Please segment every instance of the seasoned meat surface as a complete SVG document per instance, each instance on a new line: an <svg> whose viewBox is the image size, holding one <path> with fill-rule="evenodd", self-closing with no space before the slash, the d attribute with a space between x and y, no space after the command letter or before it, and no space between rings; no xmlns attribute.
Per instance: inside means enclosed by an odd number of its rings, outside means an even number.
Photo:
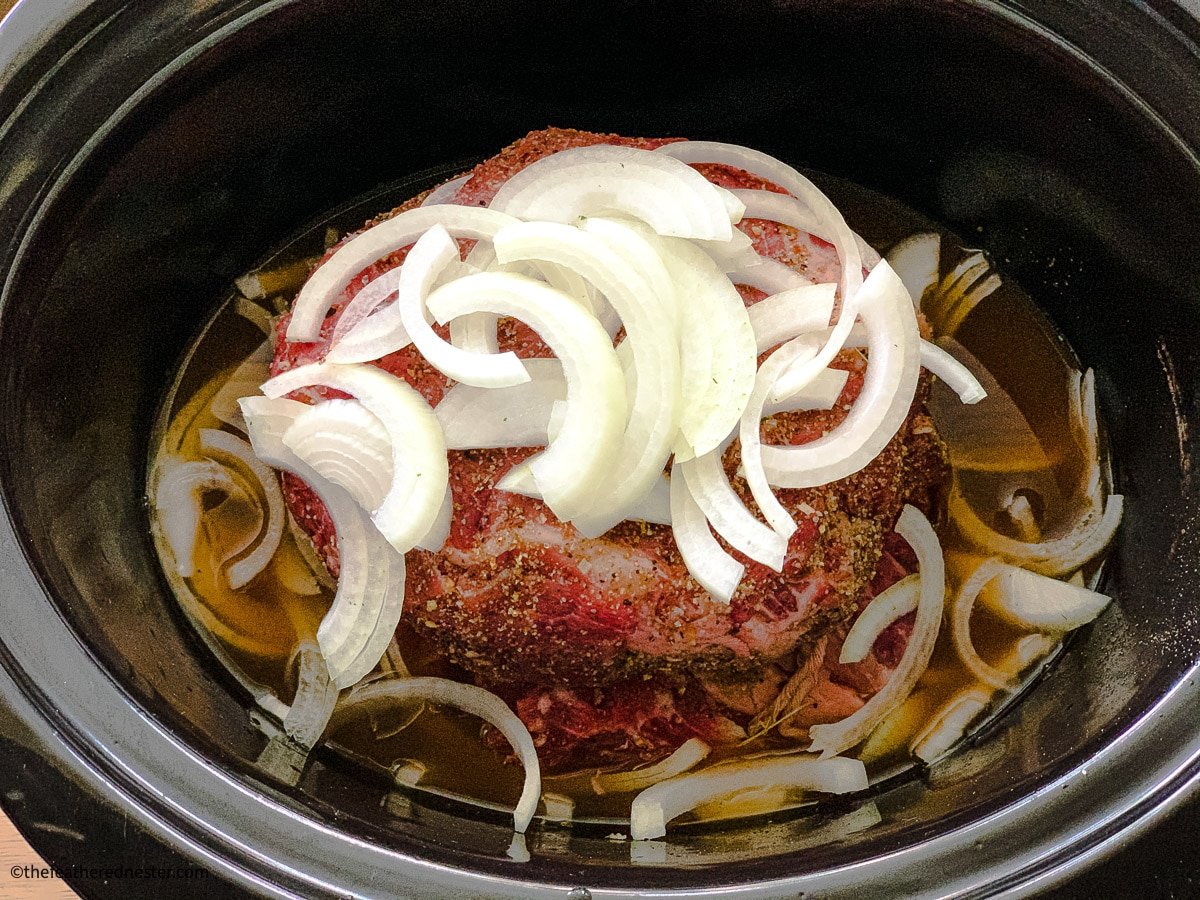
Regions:
<svg viewBox="0 0 1200 900"><path fill-rule="evenodd" d="M550 690L525 703L524 713L572 707L577 691L609 684L619 697L635 695L623 685L637 679L699 677L730 681L764 678L773 662L803 650L854 614L876 572L884 543L905 501L927 505L944 475L943 452L926 411L924 384L905 425L875 462L853 477L818 489L781 491L780 498L798 522L781 574L745 558L746 576L728 607L713 601L689 575L667 527L627 521L599 538L587 539L556 519L541 502L497 490L496 481L537 449L453 452L449 456L455 515L448 546L438 553L414 551L410 555L404 618L449 659L487 685L525 684ZM475 168L460 194L460 202L485 205L505 178L538 158L563 148L604 142L651 148L664 142L552 129L531 134ZM740 226L763 252L817 281L836 280L840 269L830 245L785 226L750 219ZM832 410L781 414L763 424L763 438L772 444L801 443L816 438L842 420L861 387L866 361L857 351L843 352L834 364L850 373L843 395ZM403 261L403 250L371 267L352 283L326 321L320 342L297 344L285 341L286 318L281 323L273 372L321 359L341 307L366 283ZM285 478L288 505L334 574L338 569L333 527L319 500L302 482ZM376 363L408 381L435 406L450 384L410 346ZM552 355L535 333L518 322L501 324L501 347L526 358ZM745 172L717 166L700 166L702 173L724 187L779 189ZM750 500L738 470L737 442L725 457L732 483ZM741 292L749 305L764 295L747 286ZM662 694L646 690L647 702L663 709ZM417 204L420 196L376 221ZM314 389L311 399L333 394Z"/></svg>

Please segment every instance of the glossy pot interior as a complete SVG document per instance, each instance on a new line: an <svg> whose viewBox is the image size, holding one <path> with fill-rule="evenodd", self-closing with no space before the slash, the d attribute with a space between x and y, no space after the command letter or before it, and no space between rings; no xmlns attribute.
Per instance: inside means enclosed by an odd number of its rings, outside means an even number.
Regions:
<svg viewBox="0 0 1200 900"><path fill-rule="evenodd" d="M1197 496L1193 475L1200 256L1191 249L1200 212L1197 27L1174 3L762 2L676 4L404 3L391 0L94 3L48 37L0 31L37 49L0 86L0 378L0 481L8 517L0 545L0 648L5 690L103 794L156 833L256 892L563 895L575 885L607 891L725 887L734 895L977 892L1042 885L1104 849L1186 790L1195 773L1195 707ZM386 786L325 751L295 789L269 781L252 765L266 741L249 720L250 699L228 678L179 616L152 551L143 494L148 433L176 365L230 282L311 219L383 184L471 160L543 125L733 140L892 195L971 239L1031 293L1096 375L1128 514L1105 574L1118 605L1073 640L1070 650L1020 705L965 750L923 776L885 785L874 799L884 821L852 835L836 824L849 807L710 830L683 830L639 859L599 832L534 829L525 865L505 856L511 835L503 817L411 797L385 804Z"/></svg>

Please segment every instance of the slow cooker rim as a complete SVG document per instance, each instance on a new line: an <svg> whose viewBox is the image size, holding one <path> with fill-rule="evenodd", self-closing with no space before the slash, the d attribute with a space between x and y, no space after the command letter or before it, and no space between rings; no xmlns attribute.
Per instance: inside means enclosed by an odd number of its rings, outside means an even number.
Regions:
<svg viewBox="0 0 1200 900"><path fill-rule="evenodd" d="M6 641L0 642L0 658L4 659L5 680L17 693L24 708L20 715L34 729L56 761L77 770L83 766L94 786L124 808L136 811L139 820L173 843L187 848L238 877L248 888L276 893L281 890L215 853L139 799L154 789L131 768L112 746L102 746L89 731L64 713L61 706L31 678L16 678L13 671L20 671L18 656ZM1076 840L1057 846L1052 856L1035 858L997 886L1006 891L1019 892L1046 887L1069 876L1077 867L1103 857L1143 831L1196 791L1200 774L1200 761L1196 756L1200 737L1193 736L1190 743L1183 741L1187 757L1146 793L1125 791L1120 796L1129 803L1115 804L1107 817L1091 816L1092 830L1075 834ZM111 709L133 714L133 719L150 726L157 736L210 775L214 775L230 788L251 794L248 788L208 763L195 752L144 714L76 640L66 623L61 620L43 588L36 581L35 569L25 558L11 518L6 517L0 536L0 560L4 561L5 581L22 566L18 577L31 593L39 593L48 602L29 605L46 609L71 645L101 678L93 686L104 690ZM42 39L88 3L77 0L52 0L37 5L23 0L0 28L26 27L24 23L35 23L34 40ZM1154 735L1156 714L1169 706L1186 705L1189 698L1186 684L1180 683L1086 766L1113 762L1109 757L1123 744L1146 744ZM477 887L520 889L525 897L531 887L559 892L560 888L505 879L499 884L490 876L469 875L480 880ZM729 896L754 896L773 889L798 887L795 877L749 886L746 892ZM1011 817L1015 807L1007 807L968 826L968 831ZM9 41L7 47L0 47L0 71L8 71L20 45ZM893 855L897 857L914 850L934 851L934 847L958 836L943 835ZM181 823L190 821L212 835L208 820L187 816L180 807L177 817ZM1090 845L1088 850L1045 868L1053 859L1080 844ZM1078 773L1072 770L1045 787L1045 794L1065 786ZM250 14L267 12L292 0L273 0L260 5ZM252 798L285 814L290 812L260 793ZM22 9L39 9L32 19L16 18L15 13ZM430 866L426 861L395 853L410 864ZM63 727L56 728L48 711L55 710ZM593 892L595 896L619 896L601 888ZM77 668L75 688L84 687ZM831 870L816 877L835 875L842 870ZM985 890L979 883L967 893ZM941 849L949 854L954 851L948 846ZM308 824L320 829L318 824L308 819ZM135 790L140 781L144 790Z"/></svg>

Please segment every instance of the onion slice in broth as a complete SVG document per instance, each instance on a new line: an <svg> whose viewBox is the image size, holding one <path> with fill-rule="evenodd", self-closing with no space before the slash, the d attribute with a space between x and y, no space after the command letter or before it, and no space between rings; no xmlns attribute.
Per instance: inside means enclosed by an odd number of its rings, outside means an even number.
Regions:
<svg viewBox="0 0 1200 900"><path fill-rule="evenodd" d="M541 780L540 767L533 739L525 725L498 696L481 688L438 677L385 678L357 686L346 695L338 710L339 716L354 709L389 702L408 702L419 700L453 707L483 719L497 729L508 741L526 769L524 785L514 811L514 828L519 834L526 831L537 808L541 794Z"/></svg>
<svg viewBox="0 0 1200 900"><path fill-rule="evenodd" d="M286 521L286 510L277 477L254 453L250 445L230 433L212 429L200 429L200 452L226 465L242 467L252 475L266 506L265 526L259 532L257 544L249 554L229 565L226 574L230 587L236 591L245 586L269 566L281 543Z"/></svg>
<svg viewBox="0 0 1200 900"><path fill-rule="evenodd" d="M927 667L935 646L943 613L945 586L945 569L941 548L936 534L925 516L913 506L905 505L894 531L912 547L918 559L920 583L920 593L914 627L900 661L887 683L861 708L849 717L833 724L815 725L810 728L811 751L821 753L826 758L849 749L864 740L883 719L906 699Z"/></svg>
<svg viewBox="0 0 1200 900"><path fill-rule="evenodd" d="M867 774L862 761L846 758L818 758L797 755L760 759L717 766L657 783L637 795L632 803L630 820L631 836L636 841L665 836L667 824L676 817L705 803L743 791L783 785L792 789L837 794L853 793L868 788Z"/></svg>
<svg viewBox="0 0 1200 900"><path fill-rule="evenodd" d="M316 492L328 510L336 532L341 570L332 606L323 619L316 635L333 683L340 689L353 685L373 669L385 653L401 617L405 585L405 559L386 542L361 506L343 489L321 477L287 448L282 437L306 405L297 401L251 397L241 401L253 448L263 462L292 473L306 482Z"/></svg>

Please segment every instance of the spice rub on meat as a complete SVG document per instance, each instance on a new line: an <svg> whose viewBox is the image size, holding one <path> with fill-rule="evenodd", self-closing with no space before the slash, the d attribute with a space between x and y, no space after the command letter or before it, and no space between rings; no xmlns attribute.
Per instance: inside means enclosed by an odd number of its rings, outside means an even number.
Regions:
<svg viewBox="0 0 1200 900"><path fill-rule="evenodd" d="M410 552L404 619L453 663L469 671L485 686L531 685L523 713L526 722L575 702L590 689L661 678L676 686L690 677L724 683L764 679L780 659L794 659L849 619L869 595L887 539L905 502L928 509L945 475L944 452L926 410L924 379L907 421L879 457L855 476L819 488L778 492L799 526L791 539L782 573L734 553L747 573L728 607L713 601L689 575L667 526L626 521L599 538L586 539L535 500L497 490L498 479L537 449L456 451L449 454L454 511L450 538L441 552ZM555 129L532 133L474 169L458 201L485 206L503 181L530 162L567 147L607 142L651 149L665 142ZM785 226L749 219L740 225L760 252L817 281L838 280L838 259L829 244ZM763 438L771 444L799 444L816 438L841 422L861 387L867 361L858 351L843 351L833 363L850 374L840 400L831 410L783 413L763 422ZM287 343L286 318L280 323L273 373L322 359L339 312L364 284L402 262L403 250L370 267L354 280L328 316L317 343ZM301 481L285 475L285 496L293 513L335 575L338 567L332 524L320 501ZM435 406L450 384L410 346L375 363L406 380ZM521 323L501 321L501 348L527 358L552 355L536 335ZM698 166L703 175L724 187L780 190L756 177L723 166ZM755 508L739 476L736 441L726 454L726 471L750 508ZM764 295L746 286L742 297L751 305ZM648 703L662 705L662 693L647 689ZM417 197L377 221L420 203ZM315 388L312 399L333 394Z"/></svg>

